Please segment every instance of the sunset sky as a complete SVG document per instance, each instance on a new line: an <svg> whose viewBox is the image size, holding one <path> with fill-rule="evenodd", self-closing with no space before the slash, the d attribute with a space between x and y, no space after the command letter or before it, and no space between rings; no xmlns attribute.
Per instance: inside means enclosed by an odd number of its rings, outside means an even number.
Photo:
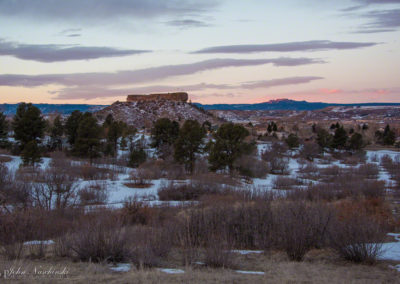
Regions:
<svg viewBox="0 0 400 284"><path fill-rule="evenodd" d="M22 101L38 103L70 103L109 104L117 100L125 100L127 94L161 92L187 91L192 101L204 103L253 103L282 98L301 100L345 103L360 102L400 102L400 0L286 0L280 1L258 0L220 0L214 1L200 0L0 0L0 103L17 103Z"/></svg>

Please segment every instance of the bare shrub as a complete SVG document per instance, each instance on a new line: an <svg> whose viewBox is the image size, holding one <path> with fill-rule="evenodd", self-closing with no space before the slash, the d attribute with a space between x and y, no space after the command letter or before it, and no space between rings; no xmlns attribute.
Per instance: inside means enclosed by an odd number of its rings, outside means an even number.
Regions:
<svg viewBox="0 0 400 284"><path fill-rule="evenodd" d="M160 261L160 258L166 257L169 253L171 249L172 245L171 238L172 234L164 228L144 227L135 227L130 233L130 239L131 259L134 264L139 268L148 267L152 267L158 265Z"/></svg>
<svg viewBox="0 0 400 284"><path fill-rule="evenodd" d="M216 268L232 268L235 266L234 259L234 255L232 252L231 247L226 241L213 238L213 242L209 243L205 249L205 255L204 264L209 267Z"/></svg>
<svg viewBox="0 0 400 284"><path fill-rule="evenodd" d="M306 143L304 143L300 149L300 153L299 154L301 158L310 161L314 161L314 159L319 157L321 153L321 151L320 147L316 143L308 142Z"/></svg>
<svg viewBox="0 0 400 284"><path fill-rule="evenodd" d="M286 175L290 173L289 168L289 159L287 158L282 158L276 157L270 160L270 170L272 174L277 174Z"/></svg>
<svg viewBox="0 0 400 284"><path fill-rule="evenodd" d="M71 249L77 256L79 260L84 261L100 262L104 261L113 262L119 262L128 258L129 254L126 229L122 226L122 221L114 215L109 212L101 212L92 216L87 216L81 219L74 232L71 236Z"/></svg>
<svg viewBox="0 0 400 284"><path fill-rule="evenodd" d="M93 205L104 204L106 203L108 198L108 194L104 183L100 183L98 182L93 184L92 184L82 189L78 192L80 203L82 205Z"/></svg>
<svg viewBox="0 0 400 284"><path fill-rule="evenodd" d="M307 204L303 202L287 202L289 203L280 204L275 212L275 221L278 225L276 240L279 247L283 249L291 260L302 261L306 253L311 249L315 247L321 247L325 240L326 231L330 221L332 213L326 205L322 204Z"/></svg>
<svg viewBox="0 0 400 284"><path fill-rule="evenodd" d="M255 178L263 178L268 174L270 170L268 165L265 161L261 160L260 161L257 157L248 155L245 155L240 157L240 158L236 160L234 165L239 171L242 175Z"/></svg>
<svg viewBox="0 0 400 284"><path fill-rule="evenodd" d="M298 172L300 174L301 178L305 179L318 180L320 176L320 171L318 167L315 164L311 163L307 163L301 167Z"/></svg>
<svg viewBox="0 0 400 284"><path fill-rule="evenodd" d="M74 166L70 169L74 174L74 176L80 177L85 180L115 180L117 176L117 173L115 169L111 169L103 167L96 167L92 165L88 164L84 164L82 165Z"/></svg>
<svg viewBox="0 0 400 284"><path fill-rule="evenodd" d="M296 186L301 185L302 185L302 181L296 178L289 177L285 176L279 176L275 178L274 183L274 188L276 189L287 190L291 189Z"/></svg>
<svg viewBox="0 0 400 284"><path fill-rule="evenodd" d="M138 187L147 186L151 184L151 182L153 175L150 169L140 168L137 169L132 171L130 175L130 179L132 180L133 184L134 185Z"/></svg>
<svg viewBox="0 0 400 284"><path fill-rule="evenodd" d="M386 234L384 227L379 223L375 221L372 217L368 217L366 214L353 212L353 216L341 219L335 218L331 225L328 233L330 246L344 259L356 262L374 263L381 252L382 244Z"/></svg>
<svg viewBox="0 0 400 284"><path fill-rule="evenodd" d="M209 184L193 181L189 184L182 184L170 183L162 185L158 191L158 195L160 200L166 200L164 201L171 200L179 201L190 200L199 200L203 195L220 194L226 191L228 191L218 184Z"/></svg>
<svg viewBox="0 0 400 284"><path fill-rule="evenodd" d="M53 252L55 256L62 257L71 257L72 253L71 248L72 247L71 240L71 235L68 233L56 239L53 247Z"/></svg>
<svg viewBox="0 0 400 284"><path fill-rule="evenodd" d="M169 166L162 160L156 160L150 159L140 165L139 169L141 169L146 172L147 172L149 178L152 179L159 179L163 177L163 173L164 169L165 168Z"/></svg>
<svg viewBox="0 0 400 284"><path fill-rule="evenodd" d="M379 174L379 168L376 164L369 163L360 165L357 170L357 174L369 179L377 179Z"/></svg>
<svg viewBox="0 0 400 284"><path fill-rule="evenodd" d="M152 214L151 213L152 209L146 204L144 202L138 201L136 197L132 197L125 199L123 207L121 211L121 215L123 219L125 224L133 225L134 224L139 224L144 225L149 224L152 218Z"/></svg>

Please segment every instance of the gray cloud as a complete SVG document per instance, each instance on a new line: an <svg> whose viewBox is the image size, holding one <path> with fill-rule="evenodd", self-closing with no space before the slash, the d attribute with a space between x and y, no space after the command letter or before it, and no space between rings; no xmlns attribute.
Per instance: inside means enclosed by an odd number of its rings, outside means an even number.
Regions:
<svg viewBox="0 0 400 284"><path fill-rule="evenodd" d="M247 89L249 90L261 88L269 88L277 86L300 84L308 83L315 80L325 79L322 77L309 76L305 77L292 77L276 79L247 82L235 85L223 84L213 84L201 83L197 84L176 86L164 85L157 85L122 89L108 88L100 88L97 86L90 86L81 88L79 87L68 87L52 93L57 95L56 99L62 99L66 100L77 99L86 99L88 100L98 98L123 96L130 93L142 94L160 92L169 92L184 91L189 92L196 91L200 91L208 89L222 90L243 89Z"/></svg>
<svg viewBox="0 0 400 284"><path fill-rule="evenodd" d="M167 25L182 28L189 28L206 27L211 25L207 23L206 22L197 20L189 19L185 19L183 20L174 20L166 22Z"/></svg>
<svg viewBox="0 0 400 284"><path fill-rule="evenodd" d="M267 52L284 52L307 51L330 50L334 49L337 50L354 49L373 46L379 44L374 42L335 42L327 40L317 40L313 41L293 42L284 43L270 44L239 45L216 46L206 48L193 52L196 53L244 53Z"/></svg>
<svg viewBox="0 0 400 284"><path fill-rule="evenodd" d="M204 0L170 0L166 1L154 0L84 0L62 0L58 1L52 0L0 0L0 15L7 17L11 17L32 18L36 20L40 19L62 21L101 21L103 22L112 20L116 18L152 18L162 16L192 15L204 13L218 5L220 1Z"/></svg>
<svg viewBox="0 0 400 284"><path fill-rule="evenodd" d="M101 73L83 73L61 74L28 75L6 74L0 75L0 86L15 86L32 87L53 84L57 84L67 86L77 86L102 85L106 86L115 85L133 84L159 80L174 76L179 76L197 73L203 71L227 67L233 67L252 66L268 64L272 64L275 66L293 66L322 63L325 63L325 61L309 58L284 58L264 59L212 59L193 63L174 65L170 65L127 71L120 71L112 73L105 72Z"/></svg>
<svg viewBox="0 0 400 284"><path fill-rule="evenodd" d="M363 17L369 19L369 23L361 27L360 32L368 33L377 32L384 32L393 31L397 30L400 26L400 9L390 9L392 10L387 10L371 11L364 14L363 13Z"/></svg>
<svg viewBox="0 0 400 284"><path fill-rule="evenodd" d="M107 47L91 47L68 45L42 44L23 44L12 42L10 42L0 39L0 56L4 56L6 55L25 60L32 60L42 62L51 62L75 60L84 60L108 57L114 57L125 56L143 53L150 51L144 50L126 50Z"/></svg>

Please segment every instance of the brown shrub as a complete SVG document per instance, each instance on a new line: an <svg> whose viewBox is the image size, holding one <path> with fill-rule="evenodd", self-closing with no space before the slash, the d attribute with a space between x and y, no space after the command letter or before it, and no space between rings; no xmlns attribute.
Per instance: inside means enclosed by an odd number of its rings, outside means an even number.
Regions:
<svg viewBox="0 0 400 284"><path fill-rule="evenodd" d="M296 186L301 185L303 184L301 180L300 179L284 176L279 176L275 178L274 183L274 189L288 190L293 188Z"/></svg>
<svg viewBox="0 0 400 284"><path fill-rule="evenodd" d="M384 227L373 218L361 212L353 212L353 215L346 218L335 218L331 225L328 233L330 246L343 258L350 261L359 262L363 262L371 264L374 263L381 252L382 244L386 235L386 231Z"/></svg>
<svg viewBox="0 0 400 284"><path fill-rule="evenodd" d="M90 185L82 189L78 192L80 203L82 205L95 205L104 204L107 202L108 196L107 190L104 184L97 182L95 183Z"/></svg>
<svg viewBox="0 0 400 284"><path fill-rule="evenodd" d="M119 262L128 259L130 254L128 247L127 230L123 227L122 222L118 217L110 212L104 211L97 214L85 216L78 223L76 228L71 236L71 249L76 255L79 260L84 261L101 262L105 261L112 262Z"/></svg>
<svg viewBox="0 0 400 284"><path fill-rule="evenodd" d="M320 247L325 243L326 231L331 220L332 212L325 204L307 204L303 202L286 202L288 203L279 204L275 212L275 221L277 224L277 228L276 241L279 247L283 249L291 260L302 261L306 253L313 248Z"/></svg>

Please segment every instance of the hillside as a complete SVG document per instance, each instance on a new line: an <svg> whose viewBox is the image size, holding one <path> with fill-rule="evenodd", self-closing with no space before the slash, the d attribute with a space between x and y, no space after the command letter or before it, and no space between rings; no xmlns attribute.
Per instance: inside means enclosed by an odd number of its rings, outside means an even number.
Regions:
<svg viewBox="0 0 400 284"><path fill-rule="evenodd" d="M312 110L316 110L323 109L327 107L336 106L346 106L350 107L365 106L400 106L400 103L366 103L344 104L324 103L320 102L316 102L298 101L286 99L279 99L277 100L271 100L267 102L260 103L254 104L215 104L207 105L199 104L197 105L207 110L292 110L297 111Z"/></svg>
<svg viewBox="0 0 400 284"><path fill-rule="evenodd" d="M207 120L211 122L216 122L216 119L209 113L201 109L194 105L188 103L165 100L161 100L157 101L147 101L125 102L116 102L109 106L95 113L97 117L102 121L108 114L112 114L115 119L123 121L138 128L147 127L151 127L154 121L160 118L164 117L181 122L190 119L196 120L202 123Z"/></svg>

